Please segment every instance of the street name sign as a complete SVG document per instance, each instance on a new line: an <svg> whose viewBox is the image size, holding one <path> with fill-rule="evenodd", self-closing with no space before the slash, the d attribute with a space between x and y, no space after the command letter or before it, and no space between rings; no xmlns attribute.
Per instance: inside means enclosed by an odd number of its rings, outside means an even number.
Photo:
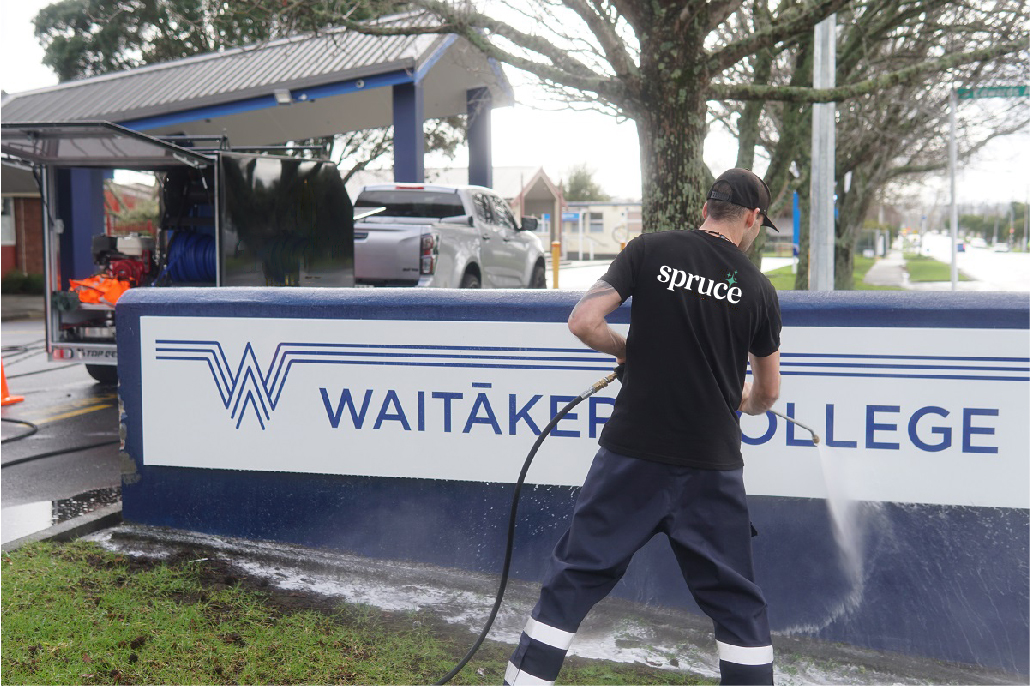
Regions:
<svg viewBox="0 0 1030 687"><path fill-rule="evenodd" d="M986 87L964 88L957 88L958 99L1007 98L1027 97L1029 89L1025 86L988 86Z"/></svg>

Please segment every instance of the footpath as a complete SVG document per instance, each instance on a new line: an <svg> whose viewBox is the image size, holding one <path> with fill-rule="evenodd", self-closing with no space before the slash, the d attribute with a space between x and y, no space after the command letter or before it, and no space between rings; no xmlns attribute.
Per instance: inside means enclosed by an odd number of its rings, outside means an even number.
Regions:
<svg viewBox="0 0 1030 687"><path fill-rule="evenodd" d="M4 295L0 296L0 314L4 322L9 321L43 319L45 304L43 295Z"/></svg>
<svg viewBox="0 0 1030 687"><path fill-rule="evenodd" d="M866 274L863 280L866 284L877 286L897 286L910 289L909 276L905 268L905 261L901 251L892 250L883 258L875 262Z"/></svg>

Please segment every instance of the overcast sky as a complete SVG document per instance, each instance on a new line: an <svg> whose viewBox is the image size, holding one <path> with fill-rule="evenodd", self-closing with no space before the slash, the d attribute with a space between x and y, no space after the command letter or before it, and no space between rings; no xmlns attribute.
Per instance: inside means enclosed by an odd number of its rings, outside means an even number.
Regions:
<svg viewBox="0 0 1030 687"><path fill-rule="evenodd" d="M556 181L566 175L571 167L585 163L595 171L595 178L607 193L620 197L639 197L640 180L639 151L635 127L631 122L618 123L609 115L587 112L555 111L556 105L543 99L526 77L506 68L520 105L496 109L493 114L493 152L495 165L542 166ZM1030 193L1030 175L1027 171L1030 154L1030 132L994 141L959 174L959 202L1002 202L1010 200L1025 201ZM0 0L0 87L9 94L56 84L56 76L42 64L43 51L33 36L32 17L49 2L45 0ZM735 161L735 143L728 135L715 132L706 143L705 160L716 175ZM947 201L947 180L943 175L924 192L929 203L935 195ZM755 172L762 174L766 163L758 161ZM453 164L465 164L466 156L461 156Z"/></svg>

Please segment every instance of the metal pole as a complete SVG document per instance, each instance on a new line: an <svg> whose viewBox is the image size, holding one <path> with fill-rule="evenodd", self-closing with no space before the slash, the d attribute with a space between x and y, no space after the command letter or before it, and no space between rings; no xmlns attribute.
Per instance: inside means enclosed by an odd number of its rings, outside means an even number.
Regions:
<svg viewBox="0 0 1030 687"><path fill-rule="evenodd" d="M950 209L951 215L951 287L952 291L957 291L958 277L957 259L958 247L958 221L956 193L957 143L956 139L957 117L956 112L958 103L957 96L957 89L953 86L950 93L950 124L949 157L951 197L951 205Z"/></svg>
<svg viewBox="0 0 1030 687"><path fill-rule="evenodd" d="M552 275L552 289L559 289L559 280L560 266L562 247L560 241L553 241L551 244Z"/></svg>
<svg viewBox="0 0 1030 687"><path fill-rule="evenodd" d="M42 213L43 239L45 348L48 359L53 353L53 343L56 339L59 330L54 321L55 316L52 303L52 295L61 289L57 258L59 247L59 238L56 234L55 219L51 213L51 203L57 200L51 196L51 190L56 188L53 170L48 166L36 166L39 179Z"/></svg>
<svg viewBox="0 0 1030 687"><path fill-rule="evenodd" d="M584 217L585 213L581 211L579 215L578 231L579 262L584 260L584 249L583 245L584 239Z"/></svg>
<svg viewBox="0 0 1030 687"><path fill-rule="evenodd" d="M833 197L835 174L835 102L813 104L812 161L812 172L810 186L810 230L809 289L816 291L832 291L834 287L834 267L835 225ZM836 25L836 15L831 15L815 26L813 84L815 88L831 88L835 86L836 57L835 33Z"/></svg>

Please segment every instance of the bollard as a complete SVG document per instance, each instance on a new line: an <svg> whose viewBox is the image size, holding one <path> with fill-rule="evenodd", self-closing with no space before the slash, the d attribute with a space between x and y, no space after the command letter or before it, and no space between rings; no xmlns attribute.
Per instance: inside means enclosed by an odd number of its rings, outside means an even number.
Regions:
<svg viewBox="0 0 1030 687"><path fill-rule="evenodd" d="M551 252L553 276L552 289L559 289L559 276L561 252L561 244L558 240L551 243Z"/></svg>

